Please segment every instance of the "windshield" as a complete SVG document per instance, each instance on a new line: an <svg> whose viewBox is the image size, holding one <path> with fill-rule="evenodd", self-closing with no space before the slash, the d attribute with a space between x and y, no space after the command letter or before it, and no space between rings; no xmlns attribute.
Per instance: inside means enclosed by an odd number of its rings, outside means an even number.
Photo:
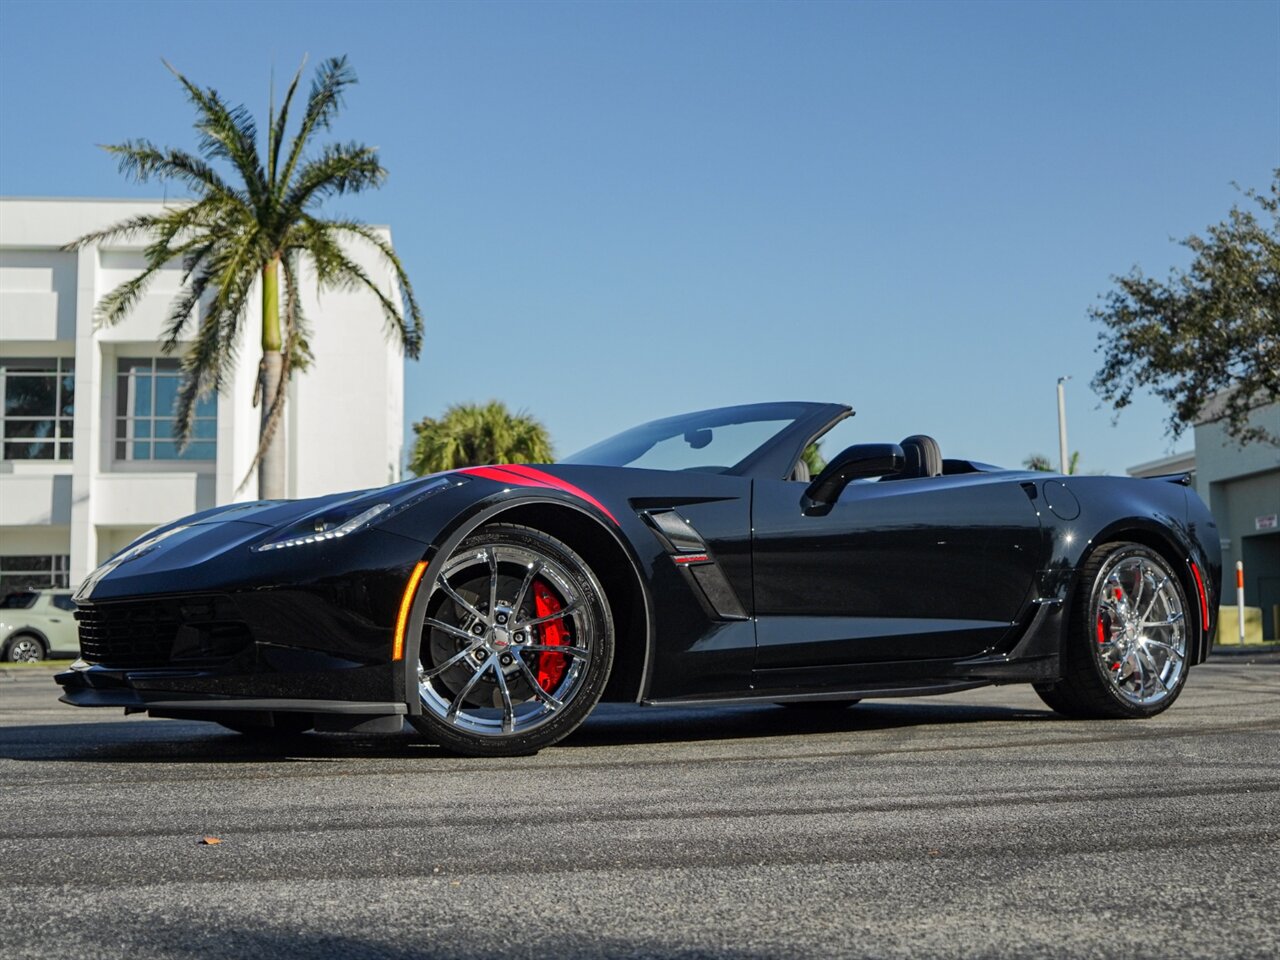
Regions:
<svg viewBox="0 0 1280 960"><path fill-rule="evenodd" d="M812 410L812 405L800 403L776 403L724 408L677 416L640 425L595 444L559 461L563 463L630 467L661 470L730 473L764 445Z"/></svg>

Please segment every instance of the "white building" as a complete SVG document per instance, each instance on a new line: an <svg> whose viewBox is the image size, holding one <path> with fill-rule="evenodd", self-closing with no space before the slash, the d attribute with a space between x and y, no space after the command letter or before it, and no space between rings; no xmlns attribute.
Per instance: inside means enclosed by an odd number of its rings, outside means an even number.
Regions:
<svg viewBox="0 0 1280 960"><path fill-rule="evenodd" d="M25 583L75 586L93 568L145 530L197 510L256 497L256 476L238 493L257 447L259 411L251 406L259 357L260 307L252 297L237 368L223 392L201 405L192 443L180 457L170 436L170 415L177 384L177 358L163 356L159 337L181 275L177 264L162 273L128 318L115 327L95 329L94 308L100 297L142 268L142 244L90 247L74 253L59 249L78 237L135 214L163 209L159 201L0 198L0 451L0 590ZM387 339L376 299L368 292L318 292L304 268L302 305L313 329L314 366L295 377L288 395L285 429L290 497L384 485L398 479L402 460L403 368L401 347ZM369 248L355 243L348 252L396 298L393 274Z"/></svg>

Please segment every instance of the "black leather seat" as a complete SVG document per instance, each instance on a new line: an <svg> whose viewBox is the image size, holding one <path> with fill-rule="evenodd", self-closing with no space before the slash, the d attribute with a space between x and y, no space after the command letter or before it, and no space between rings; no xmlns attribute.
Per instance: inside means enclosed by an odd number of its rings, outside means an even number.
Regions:
<svg viewBox="0 0 1280 960"><path fill-rule="evenodd" d="M902 472L886 479L901 479L920 478L941 476L943 471L942 459L939 445L933 438L926 435L912 435L902 440L900 444L906 457L906 466Z"/></svg>

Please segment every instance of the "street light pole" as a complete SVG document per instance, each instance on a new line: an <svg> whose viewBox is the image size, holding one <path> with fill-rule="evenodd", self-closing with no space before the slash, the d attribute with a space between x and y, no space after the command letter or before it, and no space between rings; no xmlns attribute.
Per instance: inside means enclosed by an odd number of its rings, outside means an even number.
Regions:
<svg viewBox="0 0 1280 960"><path fill-rule="evenodd" d="M1072 378L1069 376L1058 377L1057 384L1058 423L1060 462L1060 472L1064 474L1068 473L1068 448L1065 405L1064 386L1065 382Z"/></svg>

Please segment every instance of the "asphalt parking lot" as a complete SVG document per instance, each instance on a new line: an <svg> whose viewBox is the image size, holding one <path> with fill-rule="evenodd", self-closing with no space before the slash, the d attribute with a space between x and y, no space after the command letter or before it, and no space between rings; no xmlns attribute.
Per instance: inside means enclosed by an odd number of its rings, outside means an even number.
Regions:
<svg viewBox="0 0 1280 960"><path fill-rule="evenodd" d="M275 745L250 741L213 726L76 709L58 704L48 669L0 673L0 957L680 957L1274 957L1280 904L1280 655L1218 659L1195 669L1181 701L1157 720L1114 724L1059 721L1024 687L987 689L941 698L867 702L837 715L809 716L771 706L693 711L605 707L563 746L520 760L483 761L452 758L410 737L306 736Z"/></svg>

